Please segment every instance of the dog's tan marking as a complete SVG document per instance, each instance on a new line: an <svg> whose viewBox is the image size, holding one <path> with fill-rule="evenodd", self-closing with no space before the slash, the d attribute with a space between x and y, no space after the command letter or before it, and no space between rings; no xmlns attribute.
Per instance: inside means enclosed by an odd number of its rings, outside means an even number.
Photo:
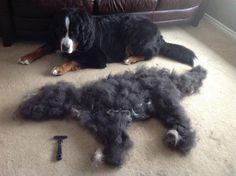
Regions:
<svg viewBox="0 0 236 176"><path fill-rule="evenodd" d="M142 56L132 56L128 57L128 58L124 60L124 62L126 65L133 64L137 62L143 61L144 59L144 57Z"/></svg>
<svg viewBox="0 0 236 176"><path fill-rule="evenodd" d="M78 63L74 61L71 61L67 62L61 65L57 66L52 69L52 74L56 76L59 76L71 71L76 71L80 69L80 67Z"/></svg>
<svg viewBox="0 0 236 176"><path fill-rule="evenodd" d="M51 47L48 47L50 46L46 44L44 45L32 52L28 54L21 57L18 62L21 64L26 65L28 65L37 59L47 54L52 50Z"/></svg>
<svg viewBox="0 0 236 176"><path fill-rule="evenodd" d="M131 47L126 47L126 52L125 50L127 57L129 57L133 55L132 52L133 54Z"/></svg>

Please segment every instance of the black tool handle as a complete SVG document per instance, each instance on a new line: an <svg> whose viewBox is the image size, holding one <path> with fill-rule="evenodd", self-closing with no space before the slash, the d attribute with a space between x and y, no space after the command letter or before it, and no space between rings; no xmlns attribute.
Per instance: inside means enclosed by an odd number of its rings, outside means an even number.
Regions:
<svg viewBox="0 0 236 176"><path fill-rule="evenodd" d="M56 158L58 162L59 161L62 160L62 141L58 141L58 145L57 154Z"/></svg>

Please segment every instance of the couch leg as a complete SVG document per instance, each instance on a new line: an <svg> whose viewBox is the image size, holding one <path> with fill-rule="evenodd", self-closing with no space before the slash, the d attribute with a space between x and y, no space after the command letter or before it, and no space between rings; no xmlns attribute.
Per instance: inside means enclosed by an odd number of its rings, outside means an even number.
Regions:
<svg viewBox="0 0 236 176"><path fill-rule="evenodd" d="M197 27L200 21L200 19L194 19L191 23L192 26Z"/></svg>
<svg viewBox="0 0 236 176"><path fill-rule="evenodd" d="M3 39L2 43L3 41L3 46L6 47L10 47L12 44L12 37L6 36L8 37L4 37L3 35L2 41Z"/></svg>
<svg viewBox="0 0 236 176"><path fill-rule="evenodd" d="M197 27L201 19L205 13L207 7L209 2L209 0L202 0L202 2L199 7L198 11L195 16L196 17L192 20L191 24L196 27L196 25Z"/></svg>

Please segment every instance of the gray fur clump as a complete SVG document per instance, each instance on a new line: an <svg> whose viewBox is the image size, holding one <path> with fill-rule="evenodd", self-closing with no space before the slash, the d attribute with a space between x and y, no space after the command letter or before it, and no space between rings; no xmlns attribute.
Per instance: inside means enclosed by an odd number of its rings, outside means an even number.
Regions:
<svg viewBox="0 0 236 176"><path fill-rule="evenodd" d="M59 82L53 85L47 85L39 89L38 93L25 100L19 107L18 112L25 119L30 120L41 121L51 119L63 119L68 117L72 117L79 122L82 126L86 127L95 134L97 139L104 145L101 156L103 161L109 165L118 166L122 165L125 154L132 145L132 141L127 133L127 128L132 121L145 120L154 117L160 121L168 130L167 134L163 138L164 144L168 147L183 154L187 153L191 150L195 143L195 133L191 126L190 121L184 109L180 104L181 99L198 91L207 75L206 70L200 66L197 66L183 74L177 74L166 69L146 68L137 69L136 72L126 72L122 74L113 75L103 79L87 84L80 88L77 88L71 84L66 82Z"/></svg>

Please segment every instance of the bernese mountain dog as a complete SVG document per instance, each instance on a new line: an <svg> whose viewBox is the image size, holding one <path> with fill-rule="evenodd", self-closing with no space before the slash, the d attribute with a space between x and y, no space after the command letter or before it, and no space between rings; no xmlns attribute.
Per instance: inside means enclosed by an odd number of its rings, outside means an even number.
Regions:
<svg viewBox="0 0 236 176"><path fill-rule="evenodd" d="M165 56L177 61L191 66L195 66L198 60L193 51L183 46L175 44L167 43L163 38L158 29L157 25L152 22L148 19L142 16L127 14L119 14L103 16L97 16L89 15L86 11L73 8L63 9L53 17L52 24L51 33L49 38L45 45L19 59L19 63L27 65L31 63L35 60L43 56L59 49L68 58L68 62L61 65L57 66L52 69L52 74L58 76L70 71L75 71L85 67L88 68L105 68L107 63L118 62L124 62L124 64L133 64L137 62L150 59L154 56L161 55Z"/></svg>

